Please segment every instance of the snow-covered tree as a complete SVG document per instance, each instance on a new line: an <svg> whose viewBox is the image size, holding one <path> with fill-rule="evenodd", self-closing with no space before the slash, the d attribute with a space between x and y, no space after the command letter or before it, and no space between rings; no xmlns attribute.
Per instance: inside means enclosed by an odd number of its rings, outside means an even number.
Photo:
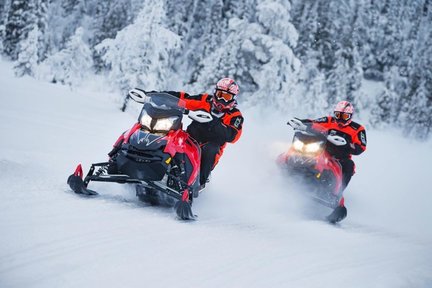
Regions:
<svg viewBox="0 0 432 288"><path fill-rule="evenodd" d="M258 5L256 15L257 23L250 23L247 19L233 18L229 20L228 30L225 37L212 53L200 63L200 69L197 79L199 89L207 89L213 85L217 79L226 76L234 78L239 84L241 89L246 96L241 101L247 102L251 105L258 103L262 105L273 105L285 110L292 107L297 102L293 94L293 89L297 80L297 74L300 68L300 62L295 56L292 49L296 44L298 36L296 30L289 21L289 2L281 1L263 1Z"/></svg>
<svg viewBox="0 0 432 288"><path fill-rule="evenodd" d="M10 5L2 10L3 17L0 22L0 40L2 40L2 50L13 60L18 60L16 67L21 67L16 70L18 76L23 74L34 75L32 70L39 61L39 59L43 58L45 53L43 37L46 27L47 0L31 0L22 2L18 0L11 1L7 0L4 5ZM32 62L27 65L24 63L27 59ZM34 53L38 56L29 56ZM25 65L27 68L21 70Z"/></svg>
<svg viewBox="0 0 432 288"><path fill-rule="evenodd" d="M39 39L41 34L37 26L34 26L33 30L30 31L25 39L19 43L18 54L18 58L14 67L15 74L20 77L26 75L34 76L34 73L39 61L38 52L39 52L38 45Z"/></svg>
<svg viewBox="0 0 432 288"><path fill-rule="evenodd" d="M319 20L319 15L318 11L319 1L308 1L294 0L292 12L293 23L298 30L299 37L298 44L293 51L300 60L302 64L299 76L299 82L295 88L297 97L302 100L300 105L307 107L307 117L315 117L322 114L328 107L328 92L324 70L320 68L320 60L321 54L319 50L320 37L319 32L321 24Z"/></svg>
<svg viewBox="0 0 432 288"><path fill-rule="evenodd" d="M307 114L303 116L314 118L318 115L321 115L327 111L328 105L327 99L328 99L325 75L318 67L318 62L316 54L312 49L304 57L305 61L302 64L299 76L299 85L295 86L296 91L294 93L300 100L298 106L307 107Z"/></svg>
<svg viewBox="0 0 432 288"><path fill-rule="evenodd" d="M393 125L396 121L397 117L397 113L395 109L397 102L398 95L392 90L386 88L379 96L377 100L376 105L371 110L371 114L370 123L375 127L382 128L387 127Z"/></svg>
<svg viewBox="0 0 432 288"><path fill-rule="evenodd" d="M420 139L427 139L430 135L432 128L432 98L430 93L427 89L425 83L425 79L422 79L418 86L415 90L410 103L413 109L409 109L409 113L407 113L407 121L405 121L404 129L405 133L409 135L411 134Z"/></svg>
<svg viewBox="0 0 432 288"><path fill-rule="evenodd" d="M27 38L28 33L33 30L34 26L37 22L35 14L36 14L36 5L35 0L12 0L10 8L8 11L7 19L5 24L4 33L4 37L3 41L4 51L12 60L18 59L19 42Z"/></svg>
<svg viewBox="0 0 432 288"><path fill-rule="evenodd" d="M418 106L420 102L429 107L432 90L431 70L432 0L388 0L382 1L360 0L318 0L314 1L294 0L161 0L117 0L107 1L85 0L2 0L0 4L0 49L2 54L16 62L17 75L36 73L38 77L47 73L59 81L73 85L82 76L67 76L77 74L67 67L67 55L71 55L72 39L81 39L77 47L87 47L80 57L93 65L80 68L107 75L115 88L126 89L132 86L141 86L147 89L185 89L192 92L209 91L220 77L227 76L235 78L240 83L242 96L239 101L284 110L307 106L311 117L325 111L341 98L354 101L357 111L372 109L370 120L397 126L409 133L423 137L419 127L423 127L411 118L415 111L430 112ZM361 96L363 79L383 82L386 91L375 99ZM81 37L75 34L80 26ZM52 61L57 58L62 60L57 64ZM50 54L51 60L44 59Z"/></svg>
<svg viewBox="0 0 432 288"><path fill-rule="evenodd" d="M45 59L47 55L49 47L48 47L47 43L48 43L45 38L47 34L46 31L47 31L48 23L48 12L47 14L48 8L49 0L39 0L35 3L37 3L36 8L36 19L37 29L39 32L37 47L38 47L38 61L41 61Z"/></svg>
<svg viewBox="0 0 432 288"><path fill-rule="evenodd" d="M5 38L5 34L6 26L5 28L7 18L9 13L10 5L11 7L10 1L12 0L5 0L1 3L0 4L0 54L4 51L3 42Z"/></svg>
<svg viewBox="0 0 432 288"><path fill-rule="evenodd" d="M412 12L413 15L422 15L413 22L413 27L417 28L416 31L408 34L410 41L406 41L412 49L408 58L412 61L408 61L407 75L410 92L406 98L407 108L402 115L405 119L402 119L404 130L407 134L411 134L421 139L427 139L430 134L432 127L432 69L430 69L432 62L432 33L429 24L432 20L432 12L426 4L415 1L418 5L416 6L418 13ZM417 42L417 46L412 46L412 42ZM417 41L413 40L414 37Z"/></svg>
<svg viewBox="0 0 432 288"><path fill-rule="evenodd" d="M92 61L92 53L87 44L83 39L83 35L84 31L83 28L78 28L66 44L65 48L48 57L41 65L39 72L38 77L68 85L79 86L88 76L92 71L93 62Z"/></svg>
<svg viewBox="0 0 432 288"><path fill-rule="evenodd" d="M5 33L5 25L0 24L0 54L1 56L3 49L4 51L3 41Z"/></svg>
<svg viewBox="0 0 432 288"><path fill-rule="evenodd" d="M133 0L115 0L113 1L98 1L95 7L95 12L92 20L91 27L94 32L91 36L89 40L92 46L99 44L105 39L110 38L110 39L114 38L118 32L133 22L141 8L143 4L143 1ZM93 57L94 57L96 68L99 71L103 70L110 67L104 67L104 63L102 59L100 59L100 54L94 53Z"/></svg>
<svg viewBox="0 0 432 288"><path fill-rule="evenodd" d="M166 6L167 24L169 29L181 37L190 36L192 22L195 20L191 11L194 11L194 4L197 2L193 0L178 0L176 1L166 1L165 8Z"/></svg>
<svg viewBox="0 0 432 288"><path fill-rule="evenodd" d="M162 1L153 0L146 2L133 24L126 27L117 34L115 39L107 39L96 46L96 50L102 54L102 59L110 68L108 77L113 84L122 90L128 89L132 87L142 87L145 89L163 89L169 82L170 63L172 52L180 46L180 37L164 27L164 12Z"/></svg>
<svg viewBox="0 0 432 288"><path fill-rule="evenodd" d="M379 1L363 1L363 3L359 4L355 11L353 27L352 40L353 45L356 47L359 57L359 61L363 71L365 79L379 81L383 81L383 67L378 63L377 56L379 49L377 48L383 36L382 24L381 23L382 17L380 13Z"/></svg>

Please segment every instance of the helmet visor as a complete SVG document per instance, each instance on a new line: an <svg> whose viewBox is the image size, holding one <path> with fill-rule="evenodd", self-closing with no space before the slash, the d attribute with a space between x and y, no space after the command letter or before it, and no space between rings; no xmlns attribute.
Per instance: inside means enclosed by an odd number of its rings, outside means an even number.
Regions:
<svg viewBox="0 0 432 288"><path fill-rule="evenodd" d="M234 95L225 91L220 90L216 90L215 96L218 100L222 100L228 103L234 99Z"/></svg>
<svg viewBox="0 0 432 288"><path fill-rule="evenodd" d="M346 121L350 120L352 115L351 113L347 113L338 111L336 111L335 110L334 115L337 120L341 120Z"/></svg>

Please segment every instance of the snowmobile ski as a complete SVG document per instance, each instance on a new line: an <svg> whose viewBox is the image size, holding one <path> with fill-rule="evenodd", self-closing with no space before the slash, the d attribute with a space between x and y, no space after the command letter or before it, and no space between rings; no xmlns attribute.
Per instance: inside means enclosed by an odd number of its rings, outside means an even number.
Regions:
<svg viewBox="0 0 432 288"><path fill-rule="evenodd" d="M87 188L82 178L83 173L81 164L79 164L76 168L74 174L70 175L67 180L67 183L73 191L77 194L92 196L98 195L99 194L95 191Z"/></svg>
<svg viewBox="0 0 432 288"><path fill-rule="evenodd" d="M347 210L345 206L339 206L335 208L331 214L326 217L327 221L328 221L333 224L337 223L341 221L346 218L347 214Z"/></svg>
<svg viewBox="0 0 432 288"><path fill-rule="evenodd" d="M174 207L176 211L177 216L182 220L195 220L196 215L192 214L191 203L189 200L189 193L186 189L182 194L182 199L177 202Z"/></svg>

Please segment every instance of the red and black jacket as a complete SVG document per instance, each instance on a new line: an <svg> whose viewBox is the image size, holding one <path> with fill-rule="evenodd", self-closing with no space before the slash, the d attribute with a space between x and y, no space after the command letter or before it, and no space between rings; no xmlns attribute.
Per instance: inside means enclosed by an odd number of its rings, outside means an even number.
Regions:
<svg viewBox="0 0 432 288"><path fill-rule="evenodd" d="M351 155L358 155L362 153L366 150L366 146L367 142L365 128L361 125L353 121L346 126L342 126L338 124L335 118L330 116L320 118L313 120L306 120L304 121L312 123L312 129L330 134L337 135L343 137L347 142L347 144L343 146L337 146L329 142L327 146L327 151L338 159L342 159L351 158Z"/></svg>
<svg viewBox="0 0 432 288"><path fill-rule="evenodd" d="M242 133L242 127L244 119L240 111L236 107L220 115L212 113L212 95L206 94L190 95L184 92L168 91L163 91L185 101L186 105L186 109L193 110L202 110L208 112L213 114L213 120L207 123L201 123L194 121L188 126L187 131L192 137L200 143L204 143L211 142L223 146L228 142L231 143L235 143L240 137Z"/></svg>

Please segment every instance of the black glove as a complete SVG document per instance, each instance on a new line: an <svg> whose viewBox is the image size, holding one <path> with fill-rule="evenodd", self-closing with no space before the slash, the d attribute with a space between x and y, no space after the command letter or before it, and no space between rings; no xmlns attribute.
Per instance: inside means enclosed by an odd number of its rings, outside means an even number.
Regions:
<svg viewBox="0 0 432 288"><path fill-rule="evenodd" d="M223 124L219 118L215 118L208 124L209 140L212 142L222 145L227 141L228 135L228 127Z"/></svg>
<svg viewBox="0 0 432 288"><path fill-rule="evenodd" d="M341 146L339 146L339 148L342 152L343 150L343 153L350 154L352 153L352 146L353 144L348 141L347 142L345 145Z"/></svg>

